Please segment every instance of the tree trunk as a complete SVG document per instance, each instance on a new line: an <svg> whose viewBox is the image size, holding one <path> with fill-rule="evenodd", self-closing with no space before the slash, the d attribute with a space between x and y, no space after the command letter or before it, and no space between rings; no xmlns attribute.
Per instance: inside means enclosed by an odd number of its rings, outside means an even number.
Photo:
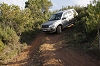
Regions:
<svg viewBox="0 0 100 66"><path fill-rule="evenodd" d="M100 31L99 33L100 30L98 28L98 33L99 45L99 50L100 48Z"/></svg>
<svg viewBox="0 0 100 66"><path fill-rule="evenodd" d="M98 33L99 45L99 51L100 49L100 18L98 21L98 27L97 31L98 29Z"/></svg>

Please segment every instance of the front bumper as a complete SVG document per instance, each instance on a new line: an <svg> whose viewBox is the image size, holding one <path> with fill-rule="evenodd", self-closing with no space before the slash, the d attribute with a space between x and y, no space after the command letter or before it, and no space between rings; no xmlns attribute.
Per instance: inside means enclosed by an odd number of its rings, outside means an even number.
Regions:
<svg viewBox="0 0 100 66"><path fill-rule="evenodd" d="M56 32L56 28L42 28L40 29L44 32Z"/></svg>

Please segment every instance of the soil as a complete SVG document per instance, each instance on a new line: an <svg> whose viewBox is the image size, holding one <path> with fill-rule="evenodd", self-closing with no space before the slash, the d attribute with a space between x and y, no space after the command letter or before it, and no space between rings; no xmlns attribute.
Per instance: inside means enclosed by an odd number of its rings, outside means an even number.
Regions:
<svg viewBox="0 0 100 66"><path fill-rule="evenodd" d="M71 28L70 28L63 30L64 31L60 34L52 33L42 33L38 35L32 43L32 44L27 47L24 51L17 56L10 62L6 65L9 66L100 66L100 61L95 59L96 58L94 58L83 52L79 50L74 50L68 47L67 46L69 40L69 36L71 32ZM62 40L66 38L66 39L68 41ZM65 42L67 43L64 43Z"/></svg>

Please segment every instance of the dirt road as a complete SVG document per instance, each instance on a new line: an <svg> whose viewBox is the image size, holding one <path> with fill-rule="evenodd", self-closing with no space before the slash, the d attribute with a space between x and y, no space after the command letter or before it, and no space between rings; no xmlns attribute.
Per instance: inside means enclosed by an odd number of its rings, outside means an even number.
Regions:
<svg viewBox="0 0 100 66"><path fill-rule="evenodd" d="M63 38L65 39L65 37L67 41L65 42L69 41L69 39L68 35L72 35L69 33L71 33L71 29L65 29L62 34L55 34L57 33L49 34L41 33L41 34L37 36L37 38L33 41L31 45L26 48L28 49L26 49L15 58L14 57L13 61L8 63L7 66L100 66L100 61L98 61L86 54L85 54L82 52L65 47L67 46L67 42L65 45Z"/></svg>

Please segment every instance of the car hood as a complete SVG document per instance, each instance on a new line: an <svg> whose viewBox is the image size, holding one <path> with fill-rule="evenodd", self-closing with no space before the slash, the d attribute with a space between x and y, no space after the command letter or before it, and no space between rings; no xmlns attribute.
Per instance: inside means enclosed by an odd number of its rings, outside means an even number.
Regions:
<svg viewBox="0 0 100 66"><path fill-rule="evenodd" d="M59 20L54 20L52 21L48 21L42 24L43 25L51 25L58 21Z"/></svg>

